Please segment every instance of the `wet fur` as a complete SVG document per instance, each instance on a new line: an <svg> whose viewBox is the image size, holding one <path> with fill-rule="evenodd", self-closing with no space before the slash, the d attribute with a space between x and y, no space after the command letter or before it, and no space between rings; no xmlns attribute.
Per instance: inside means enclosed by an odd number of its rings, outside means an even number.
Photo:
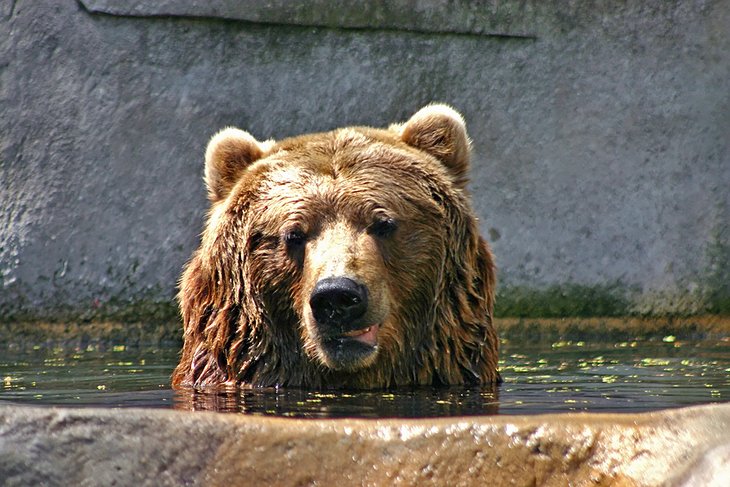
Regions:
<svg viewBox="0 0 730 487"><path fill-rule="evenodd" d="M478 232L477 222L464 188L468 166L469 142L459 115L440 106L419 112L409 122L386 129L350 128L261 144L236 152L235 146L225 148L232 161L220 157L206 174L212 206L201 244L189 262L180 281L179 301L184 327L184 344L179 363L173 374L173 386L205 386L226 383L259 386L343 387L366 388L435 384L493 383L499 380L497 369L497 338L492 322L496 277L492 253ZM316 235L318 227L345 219L354 228L366 224L371 212L384 207L395 212L402 224L392 241L377 243L381 253L368 259L372 275L382 275L392 299L391 322L380 330L379 351L373 364L354 371L334 370L324 365L312 350L317 347L303 323L308 291L313 285L305 280L304 261L283 251L281 229L294 220ZM318 182L331 180L340 182L330 188L319 190ZM301 187L301 194L287 189Z"/></svg>

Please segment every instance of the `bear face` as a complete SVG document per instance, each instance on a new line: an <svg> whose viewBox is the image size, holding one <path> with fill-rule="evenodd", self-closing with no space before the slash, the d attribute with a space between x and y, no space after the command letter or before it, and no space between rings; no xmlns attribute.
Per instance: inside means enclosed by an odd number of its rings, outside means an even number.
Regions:
<svg viewBox="0 0 730 487"><path fill-rule="evenodd" d="M356 127L262 143L240 130L229 127L212 138L207 148L205 175L211 207L202 242L181 278L179 299L184 325L184 347L172 380L175 387L229 383L262 386L347 387L366 388L413 384L489 383L497 381L497 339L492 324L495 278L493 258L478 229L465 188L469 159L469 142L462 117L448 106L431 105L418 112L407 123L384 130Z"/></svg>

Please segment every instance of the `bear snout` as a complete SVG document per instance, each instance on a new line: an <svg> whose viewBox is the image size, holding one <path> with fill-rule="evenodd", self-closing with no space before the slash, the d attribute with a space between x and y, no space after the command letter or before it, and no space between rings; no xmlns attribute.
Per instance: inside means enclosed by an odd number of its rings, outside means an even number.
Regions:
<svg viewBox="0 0 730 487"><path fill-rule="evenodd" d="M362 327L362 320L368 309L368 291L366 286L346 277L330 277L318 281L311 294L309 302L313 317L324 335L339 335Z"/></svg>

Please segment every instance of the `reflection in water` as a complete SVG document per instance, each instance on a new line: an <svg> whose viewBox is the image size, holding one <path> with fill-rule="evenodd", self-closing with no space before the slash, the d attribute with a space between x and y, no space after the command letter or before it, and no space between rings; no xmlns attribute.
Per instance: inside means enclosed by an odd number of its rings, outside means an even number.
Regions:
<svg viewBox="0 0 730 487"><path fill-rule="evenodd" d="M668 336L663 340L639 340L623 342L575 342L561 341L540 343L502 341L500 368L505 382L497 388L451 387L423 387L373 391L309 390L280 388L258 389L243 388L171 391L170 375L178 357L179 348L131 348L121 345L104 348L42 348L22 349L0 348L0 402L69 406L171 408L292 417L420 417L497 414L528 414L571 411L636 412L730 400L730 339L685 341Z"/></svg>
<svg viewBox="0 0 730 487"><path fill-rule="evenodd" d="M462 416L467 415L489 415L499 413L498 386L492 385L485 387L441 387L437 388L425 387L403 388L392 391L310 391L302 389L265 388L261 389L228 387L208 388L203 390L183 389L175 391L174 407L178 409L226 412L237 412L256 415L270 415L290 417L357 417L361 418Z"/></svg>

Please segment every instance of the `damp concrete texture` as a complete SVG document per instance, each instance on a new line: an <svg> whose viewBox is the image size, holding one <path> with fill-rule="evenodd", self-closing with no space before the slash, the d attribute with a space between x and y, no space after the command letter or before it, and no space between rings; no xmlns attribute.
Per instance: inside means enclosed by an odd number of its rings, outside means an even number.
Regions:
<svg viewBox="0 0 730 487"><path fill-rule="evenodd" d="M244 128L262 140L356 124L382 126L405 119L430 101L448 102L464 114L474 145L471 190L483 233L491 242L499 264L501 314L545 313L545 307L562 298L567 315L575 304L587 314L727 312L730 299L730 8L726 0L652 0L644 2L453 1L336 2L128 1L93 0L42 2L17 0L0 2L0 317L94 316L103 312L170 309L181 268L198 243L206 211L202 158L208 137L227 124ZM592 303L608 300L607 309L592 310Z"/></svg>
<svg viewBox="0 0 730 487"><path fill-rule="evenodd" d="M282 485L445 485L464 486L503 485L528 486L726 486L730 472L730 405L713 405L632 415L606 414L576 414L426 419L342 420L288 419L202 412L196 414L158 410L61 409L0 405L0 476L7 485L131 485Z"/></svg>

